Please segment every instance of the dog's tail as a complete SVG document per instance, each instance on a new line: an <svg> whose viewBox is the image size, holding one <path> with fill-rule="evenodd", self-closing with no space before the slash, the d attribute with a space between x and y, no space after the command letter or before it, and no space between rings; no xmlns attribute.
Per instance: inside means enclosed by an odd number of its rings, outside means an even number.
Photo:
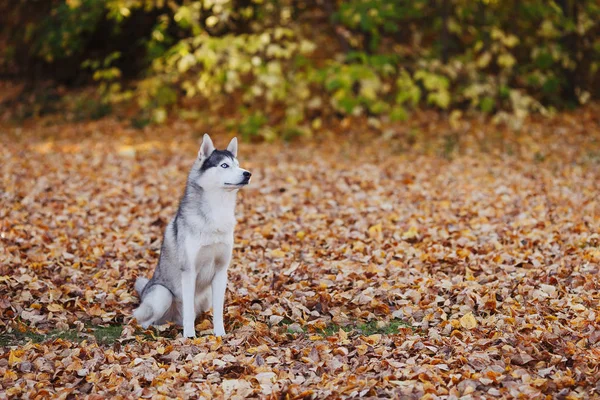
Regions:
<svg viewBox="0 0 600 400"><path fill-rule="evenodd" d="M138 321L139 324L146 328L152 323L152 316L154 315L151 305L142 303L133 313L134 318Z"/></svg>
<svg viewBox="0 0 600 400"><path fill-rule="evenodd" d="M173 296L167 288L161 285L157 284L149 288L146 292L139 307L134 311L133 315L137 321L144 329L160 320L170 308L173 300ZM136 283L136 289L140 280ZM145 287L146 282L144 284Z"/></svg>
<svg viewBox="0 0 600 400"><path fill-rule="evenodd" d="M134 287L140 297L142 293L142 292L146 286L149 281L149 279L145 277L138 277L136 281Z"/></svg>

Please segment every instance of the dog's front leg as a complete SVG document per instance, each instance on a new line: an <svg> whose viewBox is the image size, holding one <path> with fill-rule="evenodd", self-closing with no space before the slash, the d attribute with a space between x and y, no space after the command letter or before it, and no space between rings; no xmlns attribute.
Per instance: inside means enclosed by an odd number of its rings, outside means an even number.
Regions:
<svg viewBox="0 0 600 400"><path fill-rule="evenodd" d="M194 324L196 315L195 314L194 305L196 281L196 274L193 268L188 269L190 270L183 270L181 276L182 290L183 336L190 338L195 336L195 326Z"/></svg>
<svg viewBox="0 0 600 400"><path fill-rule="evenodd" d="M225 335L225 332L223 318L223 312L225 296L227 284L227 265L218 269L215 274L211 284L212 292L213 316L213 327L215 336L221 336Z"/></svg>

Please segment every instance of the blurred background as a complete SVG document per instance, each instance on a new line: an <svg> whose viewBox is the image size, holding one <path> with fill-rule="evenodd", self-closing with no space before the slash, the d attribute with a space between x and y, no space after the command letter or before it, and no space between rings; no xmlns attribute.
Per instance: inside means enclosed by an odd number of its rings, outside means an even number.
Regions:
<svg viewBox="0 0 600 400"><path fill-rule="evenodd" d="M257 141L318 135L322 127L334 127L347 117L363 119L373 130L390 123L408 120L417 109L433 109L446 114L452 121L473 113L489 115L493 121L518 125L526 116L572 109L598 98L600 91L600 3L596 0L314 0L0 0L0 118L19 119L57 114L69 120L96 119L113 114L127 119L135 127L166 123L172 118L205 119L209 124L238 131L244 139Z"/></svg>

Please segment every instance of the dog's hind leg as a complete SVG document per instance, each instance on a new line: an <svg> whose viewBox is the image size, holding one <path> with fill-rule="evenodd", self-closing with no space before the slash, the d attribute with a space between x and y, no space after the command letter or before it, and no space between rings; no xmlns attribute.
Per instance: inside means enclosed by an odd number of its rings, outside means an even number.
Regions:
<svg viewBox="0 0 600 400"><path fill-rule="evenodd" d="M196 286L195 309L196 315L208 311L212 306L212 293L211 286L208 286L200 290Z"/></svg>
<svg viewBox="0 0 600 400"><path fill-rule="evenodd" d="M145 277L138 277L136 280L134 287L137 292L139 296L141 296L144 289L149 281L149 279Z"/></svg>
<svg viewBox="0 0 600 400"><path fill-rule="evenodd" d="M133 315L141 326L145 329L152 324L161 319L171 306L173 299L171 292L163 286L158 284L151 287L145 295L139 307L134 311Z"/></svg>

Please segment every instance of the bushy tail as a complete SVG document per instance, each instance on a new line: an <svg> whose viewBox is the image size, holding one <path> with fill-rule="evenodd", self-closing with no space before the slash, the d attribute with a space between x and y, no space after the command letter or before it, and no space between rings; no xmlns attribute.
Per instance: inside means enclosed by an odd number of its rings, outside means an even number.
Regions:
<svg viewBox="0 0 600 400"><path fill-rule="evenodd" d="M140 325L141 325L145 328L152 323L153 310L151 306L147 304L142 303L135 311L134 309L133 315Z"/></svg>
<svg viewBox="0 0 600 400"><path fill-rule="evenodd" d="M138 277L135 283L134 287L138 294L139 295L141 296L142 292L149 281L149 279L145 277Z"/></svg>
<svg viewBox="0 0 600 400"><path fill-rule="evenodd" d="M139 324L144 328L146 328L152 324L156 323L161 320L170 307L173 299L171 292L163 286L157 284L148 289L146 292L139 307L134 311L133 315ZM135 285L138 292L141 292L144 288L148 280L145 278L138 278ZM141 290L137 287L141 285Z"/></svg>

